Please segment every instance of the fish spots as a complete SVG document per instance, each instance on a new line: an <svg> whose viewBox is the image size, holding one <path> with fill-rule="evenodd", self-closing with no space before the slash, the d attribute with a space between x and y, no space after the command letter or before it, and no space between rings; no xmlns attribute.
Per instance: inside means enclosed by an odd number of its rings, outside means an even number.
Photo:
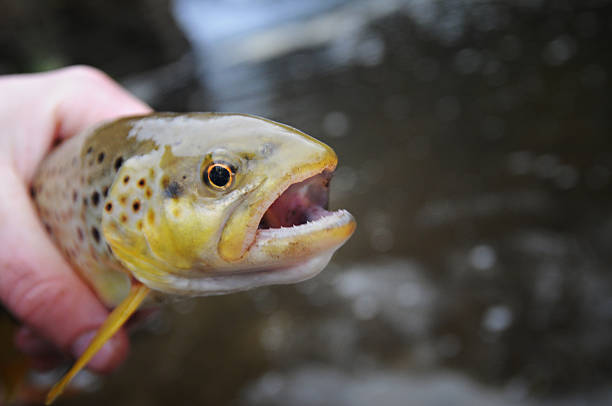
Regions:
<svg viewBox="0 0 612 406"><path fill-rule="evenodd" d="M152 191L148 186L145 191L145 195L147 199L150 199L151 198L153 193L152 192Z"/></svg>
<svg viewBox="0 0 612 406"><path fill-rule="evenodd" d="M125 206L127 202L127 196L125 195L121 195L119 198L119 203L123 206Z"/></svg>
<svg viewBox="0 0 612 406"><path fill-rule="evenodd" d="M130 176L128 175L126 175L123 179L123 183L127 185L128 184L130 180Z"/></svg>
<svg viewBox="0 0 612 406"><path fill-rule="evenodd" d="M142 220L138 220L136 224L138 230L141 231L142 231L143 226L143 222Z"/></svg>
<svg viewBox="0 0 612 406"><path fill-rule="evenodd" d="M116 259L108 249L102 227L114 227L118 229L122 226L118 218L122 211L132 216L131 204L135 197L127 187L116 195L112 194L114 185L123 186L122 180L125 173L118 173L113 170L120 154L127 162L127 153L132 154L132 149L117 149L114 142L92 137L90 133L83 133L83 137L77 136L65 143L56 151L43 160L35 177L34 201L38 209L41 224L57 244L60 250L75 269L97 289L105 284L106 278L102 273L119 265ZM118 196L123 193L127 195L126 210L120 206ZM133 181L128 184L136 189L136 181L141 177L130 172ZM142 203L144 199L144 188L138 197ZM112 220L105 225L104 219ZM147 186L151 183L147 177ZM144 207L139 208L142 214ZM124 164L119 171L123 170Z"/></svg>
<svg viewBox="0 0 612 406"><path fill-rule="evenodd" d="M151 209L149 209L147 213L147 220L149 224L154 224L155 220L155 212Z"/></svg>
<svg viewBox="0 0 612 406"><path fill-rule="evenodd" d="M94 226L92 226L91 231L92 236L97 244L98 243L100 242L100 234L98 228Z"/></svg>
<svg viewBox="0 0 612 406"><path fill-rule="evenodd" d="M115 161L113 166L114 166L115 171L118 171L121 167L124 161L122 156L119 156Z"/></svg>
<svg viewBox="0 0 612 406"><path fill-rule="evenodd" d="M145 187L146 183L146 180L143 178L141 178L138 182L138 186L142 188Z"/></svg>
<svg viewBox="0 0 612 406"><path fill-rule="evenodd" d="M171 181L164 189L164 193L166 197L173 198L173 199L177 198L183 194L183 187L177 182L175 181Z"/></svg>
<svg viewBox="0 0 612 406"><path fill-rule="evenodd" d="M120 222L122 223L126 223L128 219L127 215L124 213L123 212L120 216Z"/></svg>
<svg viewBox="0 0 612 406"><path fill-rule="evenodd" d="M140 201L136 200L132 203L132 208L135 213L139 211L140 209Z"/></svg>
<svg viewBox="0 0 612 406"><path fill-rule="evenodd" d="M92 194L91 199L93 205L96 206L99 204L100 199L100 195L98 191L94 191Z"/></svg>

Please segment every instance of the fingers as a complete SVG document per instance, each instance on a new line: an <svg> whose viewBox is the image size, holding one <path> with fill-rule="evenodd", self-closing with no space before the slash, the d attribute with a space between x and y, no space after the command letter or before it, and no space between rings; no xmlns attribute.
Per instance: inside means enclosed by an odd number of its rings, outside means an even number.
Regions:
<svg viewBox="0 0 612 406"><path fill-rule="evenodd" d="M107 317L108 313L92 292L68 265L44 233L38 219L36 218L22 181L9 169L0 167L0 223L4 226L0 228L0 298L10 311L39 334L73 357L78 357L85 349L97 329ZM119 332L89 364L90 368L102 372L111 370L119 364L127 353L127 339L124 332Z"/></svg>

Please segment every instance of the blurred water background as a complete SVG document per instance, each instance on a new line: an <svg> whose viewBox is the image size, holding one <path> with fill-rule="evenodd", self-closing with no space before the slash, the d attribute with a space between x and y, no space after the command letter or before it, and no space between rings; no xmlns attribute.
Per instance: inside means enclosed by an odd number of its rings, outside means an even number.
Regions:
<svg viewBox="0 0 612 406"><path fill-rule="evenodd" d="M612 3L604 1L526 0L505 1L429 0L153 0L100 2L12 0L0 3L0 73L39 71L75 63L88 63L103 69L158 110L232 111L259 114L295 126L333 146L341 161L332 185L332 207L348 208L358 220L358 231L320 276L299 285L264 288L244 293L168 304L160 316L134 332L132 353L125 365L93 390L57 403L68 405L368 405L612 405L612 120Z"/></svg>

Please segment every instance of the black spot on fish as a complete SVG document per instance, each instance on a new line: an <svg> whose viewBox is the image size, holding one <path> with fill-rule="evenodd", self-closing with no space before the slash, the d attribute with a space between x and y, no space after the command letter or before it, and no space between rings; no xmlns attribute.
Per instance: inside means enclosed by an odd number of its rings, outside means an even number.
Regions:
<svg viewBox="0 0 612 406"><path fill-rule="evenodd" d="M112 206L113 208L112 202L108 202L105 207L105 209L107 212L111 212L112 210Z"/></svg>
<svg viewBox="0 0 612 406"><path fill-rule="evenodd" d="M91 147L90 145L86 152L88 154L92 153L93 149L92 145Z"/></svg>
<svg viewBox="0 0 612 406"><path fill-rule="evenodd" d="M98 243L100 242L100 234L97 228L96 227L92 227L91 232L93 237L97 244Z"/></svg>
<svg viewBox="0 0 612 406"><path fill-rule="evenodd" d="M164 192L166 197L174 198L178 198L183 193L183 189L181 185L177 182L176 181L172 181L165 187Z"/></svg>
<svg viewBox="0 0 612 406"><path fill-rule="evenodd" d="M51 226L47 223L44 223L44 226L48 234L52 235L53 234L53 230Z"/></svg>
<svg viewBox="0 0 612 406"><path fill-rule="evenodd" d="M146 183L146 180L143 178L141 178L138 183L139 188L140 187L144 187Z"/></svg>
<svg viewBox="0 0 612 406"><path fill-rule="evenodd" d="M136 212L140 209L140 202L138 201L134 201L132 207L133 207L133 211Z"/></svg>
<svg viewBox="0 0 612 406"><path fill-rule="evenodd" d="M100 197L100 195L98 191L94 191L91 198L93 205L96 206L98 205Z"/></svg>
<svg viewBox="0 0 612 406"><path fill-rule="evenodd" d="M31 185L30 190L30 196L34 199L36 196L36 191L33 185L32 187Z"/></svg>
<svg viewBox="0 0 612 406"><path fill-rule="evenodd" d="M118 171L122 165L123 163L123 157L121 156L115 160L114 167L115 171Z"/></svg>
<svg viewBox="0 0 612 406"><path fill-rule="evenodd" d="M105 157L105 153L104 152L100 152L98 156L98 163L102 163Z"/></svg>

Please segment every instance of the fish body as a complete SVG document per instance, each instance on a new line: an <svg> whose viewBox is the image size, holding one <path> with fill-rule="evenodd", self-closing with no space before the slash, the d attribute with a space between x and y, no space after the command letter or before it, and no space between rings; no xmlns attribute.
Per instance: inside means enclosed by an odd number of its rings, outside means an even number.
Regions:
<svg viewBox="0 0 612 406"><path fill-rule="evenodd" d="M158 292L185 295L203 295L223 293L269 284L295 282L314 275L326 265L334 251L348 239L355 227L355 222L347 211L326 212L322 206L327 204L327 184L337 161L335 153L324 144L290 127L257 117L237 114L193 113L188 114L157 113L147 116L124 118L96 127L66 141L50 154L40 167L32 187L41 220L64 255L107 305L115 306L125 298L134 278ZM282 193L301 182L306 183L292 195L281 213L275 213L279 227L259 227L266 212ZM217 162L227 166L233 174L229 187L212 186L205 171ZM300 209L304 218L286 218ZM291 224L310 220L309 216L317 221L299 225Z"/></svg>
<svg viewBox="0 0 612 406"><path fill-rule="evenodd" d="M251 115L208 113L155 113L147 116L129 117L102 124L63 142L42 163L32 185L32 194L44 226L65 257L107 306L115 308L86 351L67 374L50 393L47 403L51 403L69 381L119 328L150 292L185 296L221 294L265 285L297 282L314 276L326 266L334 252L353 234L356 223L346 210L327 211L329 182L337 163L337 156L328 146L291 127Z"/></svg>

